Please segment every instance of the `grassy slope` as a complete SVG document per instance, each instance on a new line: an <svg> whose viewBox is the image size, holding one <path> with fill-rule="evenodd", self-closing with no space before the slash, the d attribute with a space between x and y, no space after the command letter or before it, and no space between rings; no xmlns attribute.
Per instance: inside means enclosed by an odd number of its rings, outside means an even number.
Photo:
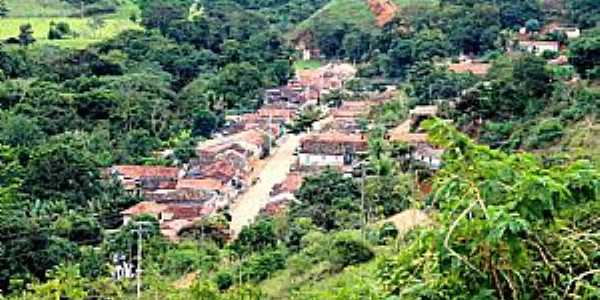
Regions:
<svg viewBox="0 0 600 300"><path fill-rule="evenodd" d="M113 36L127 29L141 28L140 26L130 21L129 16L133 13L137 13L137 7L127 0L123 2L116 13L102 16L105 21L103 28L95 30L90 25L91 18L87 18L67 17L77 13L77 9L70 6L59 0L9 0L7 3L10 10L10 14L8 18L0 20L0 39L5 39L11 37L16 37L19 33L19 26L28 23L32 25L34 32L34 36L40 44L50 44L68 47L83 48L90 44ZM47 39L50 21L59 22L67 22L79 37L62 40L55 40L51 41Z"/></svg>
<svg viewBox="0 0 600 300"><path fill-rule="evenodd" d="M376 30L375 17L371 11L367 3L367 0L333 0L306 20L298 25L295 31L296 34L307 30L314 26L315 20L322 19L329 20L336 23L343 24L355 25L368 30ZM392 0L401 8L407 5L423 3L433 3L437 0Z"/></svg>
<svg viewBox="0 0 600 300"><path fill-rule="evenodd" d="M316 20L323 19L331 21L335 23L355 25L365 28L375 29L375 19L368 6L365 0L333 0L319 10L309 18L298 25L295 31L298 32L302 32L309 29L314 25Z"/></svg>
<svg viewBox="0 0 600 300"><path fill-rule="evenodd" d="M379 287L373 285L376 281L376 274L378 261L377 257L387 254L394 253L393 246L381 246L373 249L377 256L370 261L359 265L347 267L340 272L331 272L329 263L324 262L313 265L307 265L302 268L297 267L293 268L289 267L276 273L270 278L262 282L259 286L266 295L268 299L276 300L291 299L295 295L301 295L300 299L320 299L325 300L332 299L332 296L338 296L349 293L356 295L363 293L365 289L378 289ZM299 269L304 271L300 274L294 273L292 269ZM288 261L289 265L293 259Z"/></svg>
<svg viewBox="0 0 600 300"><path fill-rule="evenodd" d="M12 17L65 17L74 14L77 10L73 7L65 2L58 0L6 0L7 4L10 10L9 15Z"/></svg>

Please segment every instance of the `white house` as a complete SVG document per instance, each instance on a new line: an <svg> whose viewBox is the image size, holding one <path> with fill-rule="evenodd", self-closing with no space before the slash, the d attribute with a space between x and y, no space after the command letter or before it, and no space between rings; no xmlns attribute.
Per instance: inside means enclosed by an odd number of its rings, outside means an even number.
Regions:
<svg viewBox="0 0 600 300"><path fill-rule="evenodd" d="M355 156L359 153L367 151L368 146L366 136L359 134L348 134L335 132L310 135L302 139L298 158L300 166L313 167L326 167L324 166L341 167L347 165L351 165L354 160Z"/></svg>
<svg viewBox="0 0 600 300"><path fill-rule="evenodd" d="M559 52L560 48L559 42L555 41L519 41L519 47L525 51L535 54L540 55L546 51Z"/></svg>

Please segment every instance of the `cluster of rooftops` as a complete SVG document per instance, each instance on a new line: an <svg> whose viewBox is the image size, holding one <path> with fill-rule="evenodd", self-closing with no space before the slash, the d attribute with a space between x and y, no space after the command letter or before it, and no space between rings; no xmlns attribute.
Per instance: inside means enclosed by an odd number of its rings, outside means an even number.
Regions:
<svg viewBox="0 0 600 300"><path fill-rule="evenodd" d="M108 175L119 180L125 189L140 196L143 201L121 212L125 225L135 216L148 214L158 218L162 234L175 241L183 230L192 226L199 220L229 207L249 188L258 180L257 175L263 160L286 134L285 125L291 122L303 107L317 100L307 91L315 86L321 95L331 83L326 78L346 78L347 75L327 75L333 68L326 68L307 80L308 75L299 77L287 86L267 91L268 103L256 112L235 116L228 118L229 124L214 138L203 142L196 147L197 157L178 167L121 165L111 167L107 171ZM345 101L338 107L331 110L324 127L304 135L296 152L295 162L287 176L282 182L273 186L268 203L261 211L266 214L274 214L279 212L295 199L294 193L300 188L304 177L324 168L336 168L344 172L352 171L368 151L368 139L358 124L360 119L367 116L372 107L380 105L394 96L393 89L375 99L358 101ZM403 124L391 130L386 137L393 141L402 141L414 146L413 158L426 162L433 170L441 165L441 151L428 145L424 133L410 133L410 124ZM436 106L422 106L411 111L411 122L422 116L433 116L437 114Z"/></svg>

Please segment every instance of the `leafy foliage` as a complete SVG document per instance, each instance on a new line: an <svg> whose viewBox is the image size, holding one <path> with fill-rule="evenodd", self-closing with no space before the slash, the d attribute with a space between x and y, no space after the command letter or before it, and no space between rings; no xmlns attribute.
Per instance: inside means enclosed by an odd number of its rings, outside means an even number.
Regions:
<svg viewBox="0 0 600 300"><path fill-rule="evenodd" d="M549 298L589 292L588 288L581 290L571 288L574 281L581 281L586 287L593 283L594 266L582 261L563 269L564 260L556 258L569 246L557 241L575 241L578 232L588 232L589 227L581 225L594 220L584 216L578 221L566 221L563 217L567 214L596 205L600 199L599 172L588 161L576 161L563 165L546 166L530 154L505 154L473 143L467 138L441 121L432 121L425 124L434 142L447 147L445 166L437 177L434 193L435 204L439 209L440 228L420 231L399 255L383 261L381 265L380 277L390 293L409 298L483 297L516 298L528 295L535 297ZM592 255L598 248L579 241L583 256ZM559 239L560 233L568 228L575 231Z"/></svg>

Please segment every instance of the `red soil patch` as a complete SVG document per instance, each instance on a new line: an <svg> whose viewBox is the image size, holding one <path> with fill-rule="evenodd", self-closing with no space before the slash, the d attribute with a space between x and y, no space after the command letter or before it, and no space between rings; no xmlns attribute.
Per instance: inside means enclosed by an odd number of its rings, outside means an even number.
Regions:
<svg viewBox="0 0 600 300"><path fill-rule="evenodd" d="M381 27L383 26L392 20L398 10L398 6L390 0L368 0L368 4L372 12L375 16L377 25Z"/></svg>

